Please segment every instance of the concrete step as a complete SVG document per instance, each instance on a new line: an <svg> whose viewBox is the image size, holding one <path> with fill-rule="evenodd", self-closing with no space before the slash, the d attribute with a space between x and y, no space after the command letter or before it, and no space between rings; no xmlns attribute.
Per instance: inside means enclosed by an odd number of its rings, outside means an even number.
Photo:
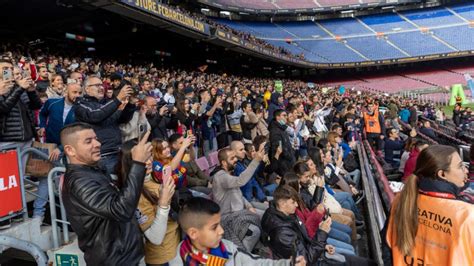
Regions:
<svg viewBox="0 0 474 266"><path fill-rule="evenodd" d="M34 219L29 218L24 221L19 223L12 223L12 226L9 228L1 231L1 235L7 235L13 237L33 243L39 246L44 251L48 250L52 248L52 232L50 226L45 227L41 228L41 219L36 218ZM0 252L8 249L8 247L0 246Z"/></svg>

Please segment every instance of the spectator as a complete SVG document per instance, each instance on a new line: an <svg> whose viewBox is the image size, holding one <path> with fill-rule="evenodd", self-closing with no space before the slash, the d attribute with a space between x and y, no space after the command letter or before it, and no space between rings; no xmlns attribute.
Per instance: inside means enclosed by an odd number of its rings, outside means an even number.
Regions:
<svg viewBox="0 0 474 266"><path fill-rule="evenodd" d="M188 185L187 185L190 189L201 192L207 195L211 194L211 189L208 187L209 183L210 177L199 168L195 161L195 157L194 146L190 145L188 150L183 157L182 165L186 170ZM172 156L176 156L179 151L183 145L185 139L182 135L174 133L176 134L171 135L169 139L169 143L171 150Z"/></svg>
<svg viewBox="0 0 474 266"><path fill-rule="evenodd" d="M446 116L444 112L443 107L439 107L436 111L436 119L437 123L442 124L440 125L445 125L445 122Z"/></svg>
<svg viewBox="0 0 474 266"><path fill-rule="evenodd" d="M6 56L0 56L0 69L2 69L2 73L0 73L0 123L2 130L0 130L0 150L16 148L24 149L31 146L33 138L35 137L35 120L33 111L40 109L42 104L36 92L34 84L30 77L13 80L13 74L10 80L3 76L5 71L9 71L13 73L13 66L11 58ZM26 156L22 160L22 165L26 167Z"/></svg>
<svg viewBox="0 0 474 266"><path fill-rule="evenodd" d="M274 118L270 123L269 129L270 133L269 146L269 152L270 158L275 158L276 153L279 146L281 146L282 152L278 160L273 160L270 162L276 166L274 166L275 172L282 176L290 169L296 160L294 150L288 134L286 131L287 125L287 113L283 110L279 109L275 111Z"/></svg>
<svg viewBox="0 0 474 266"><path fill-rule="evenodd" d="M57 145L56 149L52 151L49 157L50 161L56 161L62 158L63 147L61 145L59 133L62 128L67 125L75 122L74 108L74 103L77 98L80 97L82 91L80 85L73 83L67 85L64 98L52 98L46 101L41 109L40 114L38 136L41 137L45 137L45 141L48 143L53 143ZM33 218L37 217L44 218L45 208L48 197L48 191L47 178L45 177L39 179L39 183L37 192L38 196L34 202Z"/></svg>
<svg viewBox="0 0 474 266"><path fill-rule="evenodd" d="M68 220L78 237L79 247L84 253L84 259L88 265L137 265L143 256L143 242L137 221L134 216L143 186L145 174L145 162L151 158L151 144L146 143L149 133L131 151L132 160L130 170L122 188L118 189L112 182L110 176L95 168L101 159L101 144L98 140L92 126L82 123L72 123L63 128L60 134L65 153L69 161L66 171L61 195L67 214Z"/></svg>
<svg viewBox="0 0 474 266"><path fill-rule="evenodd" d="M328 130L328 129L325 124L325 118L331 113L332 109L331 104L331 100L327 100L324 106L321 109L317 103L314 112L314 120L313 129L316 135L315 140L317 143L321 138L326 138Z"/></svg>
<svg viewBox="0 0 474 266"><path fill-rule="evenodd" d="M240 188L246 184L251 178L255 172L258 166L265 156L264 145L261 145L261 147L252 161L244 172L237 176L232 175L237 159L235 152L228 148L221 149L218 154L218 158L220 163L219 167L213 171L213 177L212 190L214 201L221 206L224 224L228 224L225 220L238 221L233 219L239 216L247 216L251 221L243 226L241 230L245 229L244 239L238 239L242 242L242 246L250 253L260 238L259 218L256 214L263 214L263 211L259 211L252 206L243 196ZM232 223L229 229L231 230L237 223Z"/></svg>
<svg viewBox="0 0 474 266"><path fill-rule="evenodd" d="M411 126L411 127L415 127L418 121L417 106L414 104L410 103L409 113L410 111L409 121L408 121Z"/></svg>
<svg viewBox="0 0 474 266"><path fill-rule="evenodd" d="M335 256L335 247L326 243L331 223L330 217L320 224L317 234L312 238L309 237L303 223L294 215L298 206L295 197L296 193L293 188L286 185L278 188L274 194L274 200L265 214L262 220L262 226L269 239L269 245L275 258L290 258L294 252L296 247L296 254L301 254L310 265L316 265L321 260L331 263L342 263L346 262L347 265L362 265L368 263L357 257L353 257L346 255ZM327 253L323 256L326 251Z"/></svg>
<svg viewBox="0 0 474 266"><path fill-rule="evenodd" d="M218 97L212 106L210 102L211 98L209 91L205 90L201 90L199 93L201 101L200 107L199 116L201 116L201 122L200 129L202 134L203 142L203 153L206 157L210 152L217 150L217 145L216 132L213 119L215 113L218 108L222 109L222 99Z"/></svg>
<svg viewBox="0 0 474 266"><path fill-rule="evenodd" d="M407 182L407 179L414 171L415 170L418 157L422 150L423 150L429 146L426 141L422 140L418 140L414 146L414 147L410 153L408 160L406 162L404 170L404 174L402 178L403 183Z"/></svg>
<svg viewBox="0 0 474 266"><path fill-rule="evenodd" d="M179 100L176 105L177 109L176 117L181 127L176 130L177 133L184 134L186 130L191 130L191 132L195 132L194 128L194 124L198 118L197 115L199 111L200 106L199 103L195 103L191 105L191 101L188 99L182 99L184 100Z"/></svg>
<svg viewBox="0 0 474 266"><path fill-rule="evenodd" d="M62 76L57 74L54 74L53 76L52 74L50 86L46 89L46 95L47 93L48 98L60 98L63 96L63 92L64 84Z"/></svg>
<svg viewBox="0 0 474 266"><path fill-rule="evenodd" d="M38 78L36 81L36 88L38 92L46 92L47 89L50 85L50 80L49 78L50 74L48 71L47 67L43 66L38 68Z"/></svg>
<svg viewBox="0 0 474 266"><path fill-rule="evenodd" d="M273 119L274 119L275 111L282 109L284 109L284 100L283 96L279 93L277 92L275 92L271 94L270 102L268 108L268 118L267 120L269 124L270 124Z"/></svg>
<svg viewBox="0 0 474 266"><path fill-rule="evenodd" d="M116 168L118 160L118 155L120 147L122 143L122 137L119 125L123 123L127 123L132 117L136 107L127 103L126 99L132 94L133 90L129 85L124 85L113 100L104 104L100 103L104 96L104 89L101 81L98 77L90 76L86 79L84 86L85 95L77 100L75 104L75 114L77 122L83 122L90 123L93 127L96 134L101 145L101 167L105 170L107 174L112 174L116 173Z"/></svg>
<svg viewBox="0 0 474 266"><path fill-rule="evenodd" d="M425 120L424 122L423 120L423 125L420 129L420 133L421 133L427 136L435 141L439 141L437 136L433 128L431 128L431 124L429 121Z"/></svg>
<svg viewBox="0 0 474 266"><path fill-rule="evenodd" d="M399 130L398 130L394 128L389 128L386 133L388 137L385 141L384 147L385 157L385 161L390 164L393 168L398 168L400 164L400 162L401 154L405 145L405 142L401 139L400 138L399 134ZM414 129L411 130L414 131Z"/></svg>
<svg viewBox="0 0 474 266"><path fill-rule="evenodd" d="M188 136L184 139L180 148L173 157L170 146L170 145L167 141L156 139L153 140L153 178L159 183L163 183L163 171L166 166L169 166L171 171L171 176L175 182L177 189L182 188L187 186L187 169L182 165L182 161L185 154L187 148L193 144L195 140L195 136Z"/></svg>
<svg viewBox="0 0 474 266"><path fill-rule="evenodd" d="M121 131L122 139L123 144L129 140L134 139L138 139L142 137L144 132L140 132L140 126L146 131L151 131L151 126L147 119L146 114L148 110L147 105L143 104L143 106L138 99L134 97L130 97L130 101L133 105L137 106L137 110L133 113L132 117L129 122L120 124L119 127Z"/></svg>
<svg viewBox="0 0 474 266"><path fill-rule="evenodd" d="M305 177L301 177L289 171L282 179L281 186L287 185L293 188L297 193L294 195L298 204L296 211L296 215L304 224L310 238L312 239L317 233L320 224L323 220L325 214L327 211L322 203L315 203L313 200L313 196L302 192L299 189L303 187L302 182L308 182L310 174L306 174L306 181ZM331 225L331 229L328 234L327 242L336 247L336 252L347 254L355 255L354 249L350 243L351 241L350 235L351 231L350 227L332 222ZM308 207L307 203L308 203L316 207L313 208ZM337 228L344 228L341 230L348 230L346 232L336 229ZM325 194L321 193L322 197Z"/></svg>
<svg viewBox="0 0 474 266"><path fill-rule="evenodd" d="M453 111L452 119L454 123L457 127L460 127L461 123L461 106L460 104L456 104Z"/></svg>
<svg viewBox="0 0 474 266"><path fill-rule="evenodd" d="M249 181L245 185L240 188L245 199L255 208L264 211L268 208L268 202L262 188L256 179L258 172L258 168L257 168ZM246 148L254 151L253 154L247 152L244 145L241 141L233 141L230 146L233 152L235 153L237 160L233 174L237 176L244 172L252 161L255 154L255 150L252 144L245 144L248 147ZM255 190L255 196L253 195Z"/></svg>
<svg viewBox="0 0 474 266"><path fill-rule="evenodd" d="M152 172L152 161L150 159L146 161L146 174L145 179L135 215L145 238L145 262L148 264L156 264L165 263L172 259L175 255L174 251L179 241L179 232L177 223L169 220L168 215L170 211L170 202L175 190L175 185L172 179L168 179L166 183L160 185L153 180L150 175ZM118 173L118 178L117 182L119 189L124 186L133 161L131 155L133 147L137 144L137 140L131 140L124 143L121 151L120 162L121 169Z"/></svg>
<svg viewBox="0 0 474 266"><path fill-rule="evenodd" d="M399 114L400 118L403 122L408 124L409 123L410 113L409 108L408 108L405 106L403 106L403 107Z"/></svg>
<svg viewBox="0 0 474 266"><path fill-rule="evenodd" d="M259 121L257 115L253 112L252 107L250 102L246 101L241 104L243 105L242 106L243 114L240 120L240 122L242 130L243 141L246 143L251 143L254 138L256 137L257 133L257 125Z"/></svg>
<svg viewBox="0 0 474 266"><path fill-rule="evenodd" d="M269 134L267 119L268 117L268 111L260 105L256 105L255 108L255 113L258 119L257 127L257 135L266 136L270 135Z"/></svg>
<svg viewBox="0 0 474 266"><path fill-rule="evenodd" d="M151 127L152 132L151 133L151 139L167 139L168 135L167 129L176 128L177 124L176 118L171 114L175 108L171 109L166 105L157 106L157 102L154 98L150 96L145 96L145 105L147 110L146 113L146 117Z"/></svg>
<svg viewBox="0 0 474 266"><path fill-rule="evenodd" d="M82 86L83 82L83 77L81 73L77 72L71 72L71 74L69 76L70 79L79 85ZM70 83L68 82L67 82L68 84Z"/></svg>
<svg viewBox="0 0 474 266"><path fill-rule="evenodd" d="M290 260L275 260L265 259L245 252L240 249L232 242L223 238L224 230L221 225L221 217L219 205L210 200L202 198L194 198L186 203L179 215L179 223L186 235L185 239L179 244L176 257L170 262L170 265L188 265L209 264L210 261L214 261L218 265L268 265L281 266L290 264ZM304 266L305 262L304 257L297 257L295 266ZM196 253L204 255L199 257L195 256Z"/></svg>

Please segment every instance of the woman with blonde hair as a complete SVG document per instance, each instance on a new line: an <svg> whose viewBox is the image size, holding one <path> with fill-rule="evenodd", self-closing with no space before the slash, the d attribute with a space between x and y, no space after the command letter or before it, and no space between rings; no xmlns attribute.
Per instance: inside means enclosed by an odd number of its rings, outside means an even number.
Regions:
<svg viewBox="0 0 474 266"><path fill-rule="evenodd" d="M50 80L50 86L47 88L46 93L49 99L54 98L61 98L63 95L64 86L64 82L62 76L58 74L53 74Z"/></svg>
<svg viewBox="0 0 474 266"><path fill-rule="evenodd" d="M450 146L434 145L423 150L418 157L415 171L408 179L402 191L394 200L386 229L386 241L391 252L386 252L387 255L391 253L391 264L396 265L418 264L429 265L474 265L474 205L465 201L461 192L466 188L468 172L455 148Z"/></svg>

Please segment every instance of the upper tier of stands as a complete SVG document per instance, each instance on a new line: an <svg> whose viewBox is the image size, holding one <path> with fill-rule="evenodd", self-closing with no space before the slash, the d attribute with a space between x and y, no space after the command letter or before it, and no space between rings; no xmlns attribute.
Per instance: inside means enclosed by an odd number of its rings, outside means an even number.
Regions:
<svg viewBox="0 0 474 266"><path fill-rule="evenodd" d="M325 20L321 21L287 22L275 22L277 23L221 20L219 22L241 31L250 33L275 45L283 47L296 54L304 54L306 60L316 63L341 63L396 59L401 58L474 50L474 3L412 11L374 15L352 18Z"/></svg>
<svg viewBox="0 0 474 266"><path fill-rule="evenodd" d="M308 9L326 7L344 6L366 4L374 4L387 3L387 0L214 0L214 5L229 7L243 8L260 9L270 10L283 9Z"/></svg>

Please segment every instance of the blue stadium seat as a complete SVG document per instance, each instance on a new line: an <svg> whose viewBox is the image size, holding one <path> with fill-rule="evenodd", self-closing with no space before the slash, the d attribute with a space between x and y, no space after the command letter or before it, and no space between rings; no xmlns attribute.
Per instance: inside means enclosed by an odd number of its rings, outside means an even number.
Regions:
<svg viewBox="0 0 474 266"><path fill-rule="evenodd" d="M447 25L465 23L462 19L458 18L446 9L442 7L436 8L428 10L424 10L408 11L401 13L407 18L419 26L428 27L432 26Z"/></svg>

